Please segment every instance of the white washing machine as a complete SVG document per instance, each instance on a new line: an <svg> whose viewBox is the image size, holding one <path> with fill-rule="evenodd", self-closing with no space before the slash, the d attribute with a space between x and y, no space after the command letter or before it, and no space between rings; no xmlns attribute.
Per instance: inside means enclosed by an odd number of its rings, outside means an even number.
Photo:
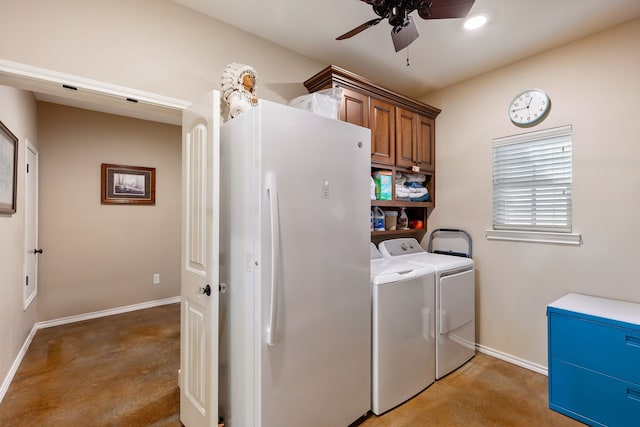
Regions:
<svg viewBox="0 0 640 427"><path fill-rule="evenodd" d="M456 256L428 253L420 245L416 239L410 238L402 238L383 241L379 245L380 251L385 258L411 263L417 266L432 266L436 270L435 279L436 323L435 328L437 332L436 351L435 378L439 379L461 366L475 355L475 278L474 263L472 259Z"/></svg>
<svg viewBox="0 0 640 427"><path fill-rule="evenodd" d="M419 266L401 261L384 259L373 243L371 244L372 325L372 411L379 415L406 401L426 388L435 381L435 324L434 289L435 269L428 266Z"/></svg>

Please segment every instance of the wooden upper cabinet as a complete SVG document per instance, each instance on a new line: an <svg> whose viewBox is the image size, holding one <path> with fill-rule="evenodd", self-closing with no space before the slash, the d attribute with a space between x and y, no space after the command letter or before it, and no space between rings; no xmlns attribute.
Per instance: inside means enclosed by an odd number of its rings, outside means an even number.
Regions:
<svg viewBox="0 0 640 427"><path fill-rule="evenodd" d="M364 127L369 128L369 97L358 92L343 88L343 98L341 103L339 112L340 120Z"/></svg>
<svg viewBox="0 0 640 427"><path fill-rule="evenodd" d="M378 163L391 165L395 165L395 106L388 102L371 97L369 102L370 106L370 126L372 138L371 145L371 160Z"/></svg>
<svg viewBox="0 0 640 427"><path fill-rule="evenodd" d="M416 139L417 143L416 158L415 160L417 165L423 170L435 171L435 120L418 114L417 117L417 135Z"/></svg>
<svg viewBox="0 0 640 427"><path fill-rule="evenodd" d="M340 120L370 128L372 133L372 163L408 168L416 166L425 171L435 171L435 120L441 110L379 86L369 80L348 71L332 65L321 71L304 82L305 86L310 93L325 89L339 87L343 88L343 98L340 108Z"/></svg>
<svg viewBox="0 0 640 427"><path fill-rule="evenodd" d="M402 167L411 168L415 166L423 170L434 171L435 149L434 139L435 135L435 121L430 118L414 112L401 108L397 108L396 117L396 165Z"/></svg>
<svg viewBox="0 0 640 427"><path fill-rule="evenodd" d="M396 162L397 166L411 168L414 164L414 159L416 156L417 134L417 114L413 112L400 108L398 108L396 116Z"/></svg>

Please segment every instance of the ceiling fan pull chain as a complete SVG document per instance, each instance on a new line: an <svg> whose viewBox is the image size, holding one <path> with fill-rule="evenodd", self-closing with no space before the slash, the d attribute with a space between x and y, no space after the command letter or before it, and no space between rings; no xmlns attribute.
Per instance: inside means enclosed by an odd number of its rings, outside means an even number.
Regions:
<svg viewBox="0 0 640 427"><path fill-rule="evenodd" d="M408 67L410 66L409 51L409 47L407 47L407 51L406 66Z"/></svg>

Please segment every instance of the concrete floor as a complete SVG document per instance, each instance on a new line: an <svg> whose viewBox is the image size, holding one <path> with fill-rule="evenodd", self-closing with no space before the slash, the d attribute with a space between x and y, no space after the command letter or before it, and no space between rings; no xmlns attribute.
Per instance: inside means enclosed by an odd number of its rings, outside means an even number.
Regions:
<svg viewBox="0 0 640 427"><path fill-rule="evenodd" d="M547 426L559 427L582 426L583 424L548 408L548 398L547 377L512 364L478 352L475 357L460 368L431 385L424 391L407 402L378 417L371 415L358 427L478 427L483 426L542 427Z"/></svg>
<svg viewBox="0 0 640 427"><path fill-rule="evenodd" d="M0 426L63 426L67 427L94 426L179 426L179 390L177 385L179 361L180 304L173 304L39 330L29 348L0 406Z"/></svg>
<svg viewBox="0 0 640 427"><path fill-rule="evenodd" d="M180 427L178 386L180 311L179 303L44 329L37 333L0 407L0 426L92 426L129 426ZM359 427L550 426L579 426L583 424L548 409L547 390L547 377L483 354L477 354L469 363L431 386L408 402L380 416L371 415L358 423Z"/></svg>

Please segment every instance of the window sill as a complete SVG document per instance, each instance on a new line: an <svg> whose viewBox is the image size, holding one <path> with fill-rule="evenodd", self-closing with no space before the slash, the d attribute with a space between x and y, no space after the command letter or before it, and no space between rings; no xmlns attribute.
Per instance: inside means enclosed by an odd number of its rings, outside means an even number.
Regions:
<svg viewBox="0 0 640 427"><path fill-rule="evenodd" d="M558 244L580 246L582 242L581 234L568 233L546 232L519 231L515 230L495 230L491 229L486 231L486 240L518 241L553 244Z"/></svg>

